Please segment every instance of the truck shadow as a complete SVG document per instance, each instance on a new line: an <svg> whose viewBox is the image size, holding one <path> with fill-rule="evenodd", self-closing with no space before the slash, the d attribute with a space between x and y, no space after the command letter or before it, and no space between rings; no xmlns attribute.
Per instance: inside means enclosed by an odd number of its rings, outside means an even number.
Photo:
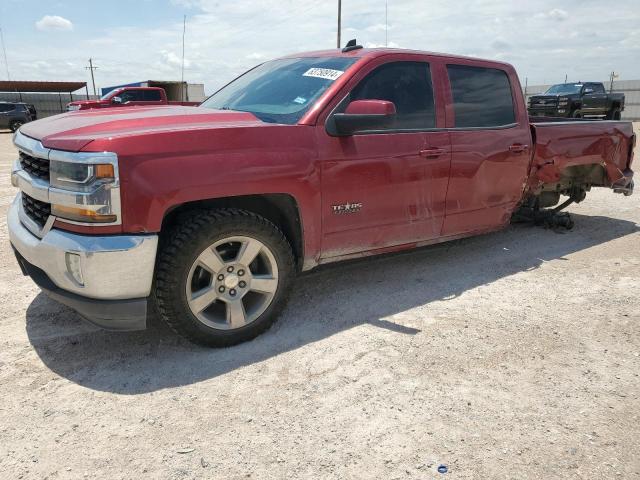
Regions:
<svg viewBox="0 0 640 480"><path fill-rule="evenodd" d="M27 309L26 328L29 339L43 363L54 372L78 384L92 389L132 395L203 381L323 339L345 330L367 323L392 330L400 335L411 335L421 331L389 320L389 316L436 301L451 299L469 290L521 272L538 268L543 263L640 231L633 222L613 218L573 214L576 225L573 231L564 234L525 225L512 226L504 231L398 254L327 266L302 276L297 282L286 310L271 330L255 340L232 348L213 350L195 346L174 335L160 321L152 319L149 330L132 333L111 333L88 326L73 312L39 293Z"/></svg>

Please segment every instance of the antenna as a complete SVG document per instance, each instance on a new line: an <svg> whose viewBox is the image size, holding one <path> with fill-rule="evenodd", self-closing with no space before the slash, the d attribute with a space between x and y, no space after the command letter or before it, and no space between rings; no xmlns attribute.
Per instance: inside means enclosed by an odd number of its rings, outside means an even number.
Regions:
<svg viewBox="0 0 640 480"><path fill-rule="evenodd" d="M184 102L184 95L185 91L184 82L184 75L185 53L185 44L186 22L186 15L184 15L183 22L182 48L182 54L181 77L181 101Z"/></svg>
<svg viewBox="0 0 640 480"><path fill-rule="evenodd" d="M7 57L5 45L4 41L2 28L0 28L0 43L2 43L2 48L4 56L4 60L6 71L7 76L7 80L10 81L11 80L9 71L9 67Z"/></svg>
<svg viewBox="0 0 640 480"><path fill-rule="evenodd" d="M363 48L362 45L357 45L357 43L356 39L351 39L353 40L348 41L346 45L342 50L343 53L347 53L347 52Z"/></svg>

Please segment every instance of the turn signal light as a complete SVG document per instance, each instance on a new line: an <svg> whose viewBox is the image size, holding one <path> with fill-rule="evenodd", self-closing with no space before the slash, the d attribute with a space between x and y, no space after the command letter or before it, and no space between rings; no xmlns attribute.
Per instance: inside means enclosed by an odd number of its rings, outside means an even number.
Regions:
<svg viewBox="0 0 640 480"><path fill-rule="evenodd" d="M117 216L112 214L104 215L105 214L100 214L92 210L80 208L58 205L52 205L51 209L52 215L74 221L94 223L109 223L117 221Z"/></svg>

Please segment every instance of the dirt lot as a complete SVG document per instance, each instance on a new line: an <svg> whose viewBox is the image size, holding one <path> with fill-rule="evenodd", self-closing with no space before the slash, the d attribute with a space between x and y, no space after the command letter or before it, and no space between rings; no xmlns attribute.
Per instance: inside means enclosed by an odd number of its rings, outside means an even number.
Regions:
<svg viewBox="0 0 640 480"><path fill-rule="evenodd" d="M605 191L593 191L584 203L571 208L577 227L567 234L519 225L502 232L404 254L325 268L300 278L285 315L269 333L252 342L225 350L206 350L182 341L157 322L147 332L112 334L88 326L76 314L46 298L28 278L22 277L10 249L6 227L6 211L15 191L10 186L10 164L15 155L8 133L0 132L0 479L120 479L211 478L416 479L439 478L474 479L640 479L640 217L640 194L627 198ZM445 475L436 471L441 463L449 468Z"/></svg>

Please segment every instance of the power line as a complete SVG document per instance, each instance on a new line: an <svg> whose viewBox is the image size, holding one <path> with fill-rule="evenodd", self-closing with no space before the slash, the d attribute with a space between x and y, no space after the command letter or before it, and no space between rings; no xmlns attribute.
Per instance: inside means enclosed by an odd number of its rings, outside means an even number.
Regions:
<svg viewBox="0 0 640 480"><path fill-rule="evenodd" d="M89 67L84 68L90 70L91 74L93 89L94 96L97 95L95 81L94 74L94 70L98 70L98 67L94 67L92 62L92 58L90 58L89 61Z"/></svg>

